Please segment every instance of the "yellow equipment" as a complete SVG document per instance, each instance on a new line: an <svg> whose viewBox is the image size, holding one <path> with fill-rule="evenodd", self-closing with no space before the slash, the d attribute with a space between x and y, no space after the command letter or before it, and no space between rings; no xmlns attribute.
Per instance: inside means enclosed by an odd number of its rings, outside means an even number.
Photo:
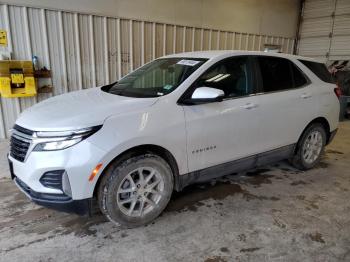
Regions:
<svg viewBox="0 0 350 262"><path fill-rule="evenodd" d="M37 93L36 88L36 84L34 76L34 71L32 61L3 60L4 61L0 61L0 92L1 96L6 98L21 97L26 97L35 96Z"/></svg>

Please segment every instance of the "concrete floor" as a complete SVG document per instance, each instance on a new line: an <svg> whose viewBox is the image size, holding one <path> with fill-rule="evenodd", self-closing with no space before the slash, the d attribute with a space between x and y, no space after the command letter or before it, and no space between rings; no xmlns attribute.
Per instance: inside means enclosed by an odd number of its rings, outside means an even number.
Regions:
<svg viewBox="0 0 350 262"><path fill-rule="evenodd" d="M182 193L174 195L168 208L153 224L144 227L126 230L107 222L102 216L97 214L92 219L57 212L37 206L26 199L8 177L6 157L7 146L6 142L0 143L0 243L0 261L196 261L350 261L350 122L341 123L339 132L334 142L328 147L321 163L314 169L307 172L301 172L294 169L285 162L251 171L243 175L233 175L207 184L191 186Z"/></svg>

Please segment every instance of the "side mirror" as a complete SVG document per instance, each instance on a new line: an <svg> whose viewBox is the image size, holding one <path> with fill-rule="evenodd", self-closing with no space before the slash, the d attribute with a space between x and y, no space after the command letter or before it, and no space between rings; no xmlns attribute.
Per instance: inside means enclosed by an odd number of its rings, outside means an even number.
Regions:
<svg viewBox="0 0 350 262"><path fill-rule="evenodd" d="M207 87L200 87L196 89L192 95L191 100L192 103L195 104L205 103L216 102L221 102L223 99L224 95L225 95L223 91L219 89Z"/></svg>

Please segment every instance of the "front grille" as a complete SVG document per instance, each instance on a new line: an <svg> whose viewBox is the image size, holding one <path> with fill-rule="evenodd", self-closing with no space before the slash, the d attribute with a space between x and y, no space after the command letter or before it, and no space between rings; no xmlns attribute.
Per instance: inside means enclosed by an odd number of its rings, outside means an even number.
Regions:
<svg viewBox="0 0 350 262"><path fill-rule="evenodd" d="M10 141L10 156L11 156L15 159L22 162L25 160L26 155L29 148L30 144L29 142L25 141L20 138L16 136L12 135Z"/></svg>
<svg viewBox="0 0 350 262"><path fill-rule="evenodd" d="M43 174L39 181L40 181L42 185L46 187L51 188L62 190L62 176L64 172L64 170L57 170L53 171L50 171Z"/></svg>

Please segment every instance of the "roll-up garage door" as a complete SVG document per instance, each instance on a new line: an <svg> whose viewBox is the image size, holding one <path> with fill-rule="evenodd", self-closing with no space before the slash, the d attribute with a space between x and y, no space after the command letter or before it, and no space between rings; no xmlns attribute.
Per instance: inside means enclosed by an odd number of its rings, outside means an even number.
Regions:
<svg viewBox="0 0 350 262"><path fill-rule="evenodd" d="M350 0L306 0L303 5L302 16L299 33L298 54L319 59L325 62L340 60L350 60Z"/></svg>

